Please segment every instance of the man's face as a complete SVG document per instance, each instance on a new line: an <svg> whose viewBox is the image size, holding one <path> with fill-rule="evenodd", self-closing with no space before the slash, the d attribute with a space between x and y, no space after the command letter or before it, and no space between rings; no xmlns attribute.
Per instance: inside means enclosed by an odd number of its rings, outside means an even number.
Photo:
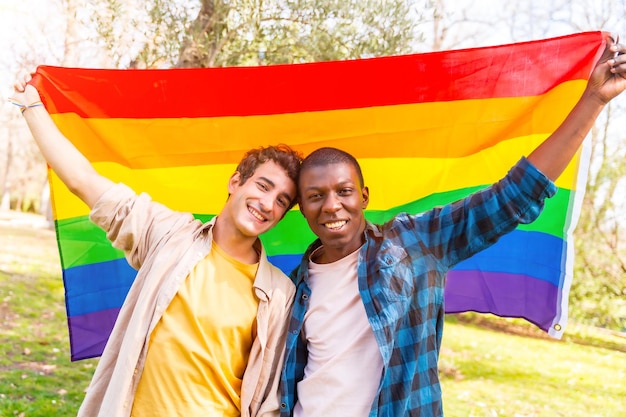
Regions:
<svg viewBox="0 0 626 417"><path fill-rule="evenodd" d="M239 233L247 237L255 237L269 230L280 221L295 198L297 192L295 183L288 176L284 169L271 160L259 166L251 177L250 177L241 185L239 173L235 173L230 179L228 188L230 195L226 205L227 211L222 217L230 217Z"/></svg>
<svg viewBox="0 0 626 417"><path fill-rule="evenodd" d="M300 209L307 221L311 229L321 240L325 249L325 262L332 262L342 258L358 249L362 245L363 233L365 226L364 211L368 203L368 187L361 188L358 175L354 165L347 163L335 163L330 165L310 167L300 173Z"/></svg>

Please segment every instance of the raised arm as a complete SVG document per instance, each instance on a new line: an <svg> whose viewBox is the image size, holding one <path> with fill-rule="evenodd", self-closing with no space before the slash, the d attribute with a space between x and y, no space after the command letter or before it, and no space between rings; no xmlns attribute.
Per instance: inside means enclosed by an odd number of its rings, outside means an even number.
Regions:
<svg viewBox="0 0 626 417"><path fill-rule="evenodd" d="M79 152L76 148L59 130L46 110L42 105L33 107L28 107L23 111L23 115L34 138L43 156L52 169L66 185L69 189L91 208L102 194L115 183L96 172L84 155ZM30 79L30 75L15 83L12 101L27 106L41 101L39 93L33 86L26 84Z"/></svg>
<svg viewBox="0 0 626 417"><path fill-rule="evenodd" d="M578 102L557 130L529 155L527 159L551 180L556 180L566 167L577 151L600 113L608 102L626 89L626 46L614 42L611 38L607 36L607 47L596 65L585 90Z"/></svg>

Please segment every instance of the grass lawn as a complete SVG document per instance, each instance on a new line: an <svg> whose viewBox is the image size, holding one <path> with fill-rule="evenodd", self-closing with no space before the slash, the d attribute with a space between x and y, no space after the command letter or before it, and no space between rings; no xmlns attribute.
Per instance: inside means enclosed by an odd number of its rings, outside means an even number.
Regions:
<svg viewBox="0 0 626 417"><path fill-rule="evenodd" d="M504 333L448 317L445 330L440 362L444 399L444 410L447 417L489 416L530 417L538 416L589 417L594 416L613 417L626 416L626 353L623 351L579 344L571 341L556 341L542 336L530 328L526 335ZM508 322L503 319L496 319L500 322ZM621 341L626 347L626 340Z"/></svg>
<svg viewBox="0 0 626 417"><path fill-rule="evenodd" d="M73 363L69 359L69 347L64 300L64 292L54 231L0 226L0 416L75 416L95 366L95 359Z"/></svg>
<svg viewBox="0 0 626 417"><path fill-rule="evenodd" d="M554 341L524 322L473 315L448 316L441 355L441 369L445 416L450 417L594 416L613 417L626 416L626 338L569 325L564 341ZM38 417L75 415L98 360L70 362L62 280L54 231L10 226L0 218L0 416Z"/></svg>

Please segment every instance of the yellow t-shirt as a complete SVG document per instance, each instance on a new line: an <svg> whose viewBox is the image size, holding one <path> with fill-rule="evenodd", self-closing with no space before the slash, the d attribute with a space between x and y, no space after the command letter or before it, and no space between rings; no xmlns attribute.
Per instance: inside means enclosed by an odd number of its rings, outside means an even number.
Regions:
<svg viewBox="0 0 626 417"><path fill-rule="evenodd" d="M186 279L152 333L142 376L139 382L133 405L131 416L136 417L159 416L240 416L240 403L241 383L256 330L255 321L258 304L252 285L258 266L241 263L229 256L213 242L211 251L194 269Z"/></svg>

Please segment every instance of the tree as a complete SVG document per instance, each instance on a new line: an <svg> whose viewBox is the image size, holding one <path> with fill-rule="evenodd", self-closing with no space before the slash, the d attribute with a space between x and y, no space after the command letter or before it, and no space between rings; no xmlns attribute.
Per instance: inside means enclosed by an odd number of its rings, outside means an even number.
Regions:
<svg viewBox="0 0 626 417"><path fill-rule="evenodd" d="M626 162L625 158L626 138L618 127L624 124L624 99L618 99L610 103L604 113L598 120L591 134L591 164L582 208L574 240L576 256L574 274L570 295L570 316L581 322L619 330L626 328L626 250L624 246L626 217L622 215L626 207L626 200L617 197L624 194L626 171ZM516 3L513 7L519 7L508 20L512 35L525 38L552 36L555 27L560 27L564 33L601 29L621 32L625 36L623 19L626 14L626 3L606 0L580 0L576 1L562 0L538 1L532 0L525 3ZM550 20L544 20L541 16L548 16Z"/></svg>
<svg viewBox="0 0 626 417"><path fill-rule="evenodd" d="M612 116L618 111L623 112L623 106L608 104L604 117L597 123L592 132L592 162L578 226L575 231L575 247L576 253L575 278L571 289L570 298L575 308L571 310L571 316L580 321L617 330L626 329L626 251L624 247L624 237L625 217L622 215L625 201L617 196L623 196L624 182L626 175L625 150L626 138L616 132L610 132Z"/></svg>
<svg viewBox="0 0 626 417"><path fill-rule="evenodd" d="M79 52L96 50L85 44L84 31L77 17L81 0L57 0L53 2L46 2L46 10L31 10L32 4L25 3L14 6L16 15L28 15L30 26L34 29L22 36L12 45L12 60L8 60L4 63L7 73L15 74L34 70L37 65L43 64L69 66L80 66L93 56ZM51 221L49 202L41 202L41 196L46 194L42 191L47 186L46 175L46 165L18 112L13 108L3 116L3 124L6 128L6 135L2 135L6 145L0 148L0 160L7 162L0 171L0 199L3 208L13 208L20 210L40 211L47 214ZM50 16L61 16L63 19L50 19ZM51 36L40 36L43 32Z"/></svg>
<svg viewBox="0 0 626 417"><path fill-rule="evenodd" d="M95 8L93 15L96 20L99 34L111 48L119 66L144 68L159 67L210 67L308 62L378 56L411 52L414 41L420 37L416 30L416 23L421 16L408 0L241 0L236 2L228 0L211 0L171 2L160 0L150 0L139 5L131 0L107 0ZM132 25L122 25L118 20L123 15ZM122 28L136 28L138 32L122 33ZM152 36L136 36L140 32ZM134 43L125 40L141 39Z"/></svg>

